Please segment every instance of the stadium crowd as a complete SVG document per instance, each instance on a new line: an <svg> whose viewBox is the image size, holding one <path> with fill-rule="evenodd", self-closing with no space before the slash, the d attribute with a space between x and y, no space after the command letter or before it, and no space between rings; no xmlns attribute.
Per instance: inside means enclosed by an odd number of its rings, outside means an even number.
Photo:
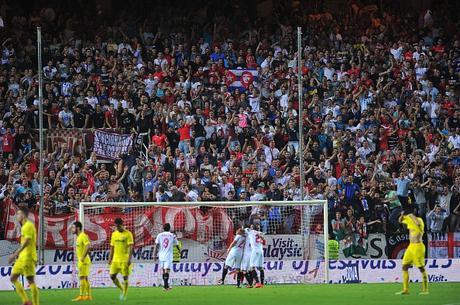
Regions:
<svg viewBox="0 0 460 305"><path fill-rule="evenodd" d="M270 21L231 7L225 0L223 6L184 4L173 9L163 6L147 11L134 7L110 19L100 7L76 3L77 17L55 7L27 13L15 10L12 4L2 6L0 86L0 150L0 194L3 207L10 203L36 208L39 201L38 165L41 157L45 162L44 204L47 215L73 212L81 201L217 201L300 200L300 174L306 174L305 199L328 199L332 230L338 240L351 233L364 237L370 232L399 232L398 217L405 206L413 205L427 221L428 230L434 233L459 230L460 214L460 44L455 3L441 2L430 10L402 14L396 4L380 7L352 1L336 14L303 3L293 7L276 7L277 13ZM90 149L79 151L65 144L49 148L43 157L37 152L38 104L35 29L38 24L43 29L44 127L49 130L78 128L83 130L106 129L135 134L136 140L131 150L119 160L111 162L99 158ZM302 62L304 113L298 113L296 24L303 24ZM245 88L229 88L226 69L257 69L258 76ZM263 220L280 216L267 208L255 209L253 217ZM298 118L304 120L305 148L299 148ZM299 154L304 154L305 168L299 169Z"/></svg>

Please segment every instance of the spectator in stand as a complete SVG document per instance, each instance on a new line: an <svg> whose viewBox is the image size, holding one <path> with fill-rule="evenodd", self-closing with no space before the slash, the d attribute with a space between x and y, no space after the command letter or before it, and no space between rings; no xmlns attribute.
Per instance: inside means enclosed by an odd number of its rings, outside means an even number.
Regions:
<svg viewBox="0 0 460 305"><path fill-rule="evenodd" d="M164 6L154 7L152 3L129 3L129 16L114 9L110 16L85 3L71 3L79 13L67 21L61 8L47 7L54 17L50 19L45 9L37 14L12 7L2 15L5 25L1 33L3 55L0 67L0 149L0 188L7 204L26 204L35 208L38 201L38 160L45 161L45 207L48 214L71 213L81 201L199 201L232 200L236 201L327 199L332 231L340 236L340 219L333 216L335 212L352 213L343 229L356 230L356 219L360 219L360 237L373 232L393 233L399 229L397 221L401 208L415 203L423 219L439 204L448 217L441 230L458 231L460 176L460 86L457 63L460 59L460 44L455 25L458 2L433 2L427 21L419 24L416 10L406 10L402 2L385 2L376 6L363 6L359 1L340 11L321 10L308 2L299 7L299 15L293 14L291 7L276 6L277 17L264 19L244 6L232 13L227 11L223 2L218 5L192 3L169 10ZM41 24L44 35L43 100L45 128L67 135L77 128L84 134L86 147L71 141L61 144L48 134L47 152L41 156L36 152L38 135L38 89L33 35L36 24ZM104 160L92 153L92 131L103 128L134 136L133 146L129 153L114 161ZM268 232L294 232L299 226L296 212L273 209L258 213L256 218ZM304 28L301 65L303 112L299 112L299 90L297 83L296 34L291 30L294 24ZM216 20L186 18L198 10L214 12ZM241 79L233 79L232 69L250 69ZM278 212L286 213L289 217L281 224ZM305 147L299 147L300 132L304 135ZM305 169L299 166L299 155L304 157ZM300 185L300 175L305 175L306 185ZM367 226L364 235L363 226L377 220L382 222ZM299 120L303 121L305 130L298 130Z"/></svg>

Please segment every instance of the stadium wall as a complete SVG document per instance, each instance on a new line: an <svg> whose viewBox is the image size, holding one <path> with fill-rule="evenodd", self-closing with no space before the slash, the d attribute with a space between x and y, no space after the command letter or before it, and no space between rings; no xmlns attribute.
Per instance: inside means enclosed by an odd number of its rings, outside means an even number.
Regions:
<svg viewBox="0 0 460 305"><path fill-rule="evenodd" d="M363 259L359 260L344 260L330 261L329 267L330 273L330 283L388 283L401 281L402 260L380 259ZM265 263L266 275L266 281L268 285L275 284L321 283L323 277L321 273L323 261L314 261L293 260L289 261L270 261ZM220 262L206 262L204 263L181 263L175 264L171 276L173 286L205 285L216 285L224 265ZM73 271L73 266L68 264L62 265L37 266L36 281L41 289L55 289L76 287L76 277ZM427 259L426 264L430 282L460 282L460 259ZM158 286L162 281L161 275L158 264L150 263L136 263L130 281L133 286L146 287ZM90 280L93 287L111 287L112 283L109 277L109 270L107 264L93 264L91 272ZM0 267L0 290L14 290L8 279L13 268L9 267ZM418 270L410 269L411 279L416 282L421 280ZM229 283L233 283L234 279L229 278Z"/></svg>

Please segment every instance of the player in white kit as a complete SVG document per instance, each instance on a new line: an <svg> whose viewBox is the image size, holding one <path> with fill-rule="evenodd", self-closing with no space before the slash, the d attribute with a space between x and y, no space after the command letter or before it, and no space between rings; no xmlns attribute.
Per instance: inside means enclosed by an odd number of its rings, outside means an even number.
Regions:
<svg viewBox="0 0 460 305"><path fill-rule="evenodd" d="M155 242L155 259L157 256L158 251L159 253L158 258L160 267L163 271L164 289L166 291L171 289L169 286L169 273L172 267L173 263L173 248L174 246L178 247L178 242L175 234L170 232L171 227L169 223L163 225L164 232L157 235Z"/></svg>
<svg viewBox="0 0 460 305"><path fill-rule="evenodd" d="M241 271L246 279L248 283L247 288L252 288L252 280L250 268L250 262L251 252L252 252L248 234L249 227L244 228L245 236L245 242L243 250L243 254L241 264Z"/></svg>
<svg viewBox="0 0 460 305"><path fill-rule="evenodd" d="M250 266L250 272L252 279L255 283L254 288L262 288L264 280L264 259L263 246L266 242L262 232L260 232L260 225L253 225L252 229L246 229L247 238L249 241L251 247ZM256 268L260 273L260 283L257 273Z"/></svg>
<svg viewBox="0 0 460 305"><path fill-rule="evenodd" d="M224 284L225 278L228 272L228 268L235 268L237 273L237 286L239 289L242 280L241 263L243 254L243 250L245 243L245 233L243 229L239 228L236 232L234 239L227 250L227 254L225 264L222 273L222 277L219 281L219 283Z"/></svg>

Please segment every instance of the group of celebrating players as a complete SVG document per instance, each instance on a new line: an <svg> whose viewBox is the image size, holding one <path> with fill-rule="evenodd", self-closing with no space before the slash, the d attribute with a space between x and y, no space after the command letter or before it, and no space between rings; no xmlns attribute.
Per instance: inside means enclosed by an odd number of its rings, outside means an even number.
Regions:
<svg viewBox="0 0 460 305"><path fill-rule="evenodd" d="M221 278L219 282L223 285L230 268L234 271L237 281L237 287L241 288L245 277L249 288L262 288L264 281L264 259L263 246L267 243L258 225L253 225L249 227L238 229L234 238L227 251L227 255ZM36 248L37 236L35 226L28 218L29 212L27 208L20 208L17 213L17 219L21 226L21 245L10 257L10 263L15 262L11 272L11 281L21 299L23 305L39 305L39 292L34 279L37 262L37 253ZM110 267L110 277L115 285L120 289L120 300L127 300L129 283L128 279L132 269L132 261L134 241L132 233L124 227L122 218L117 218L114 222L117 229L112 233L110 244L111 248L109 261ZM422 289L421 294L428 294L428 276L425 269L425 247L422 241L424 230L423 220L411 213L401 215L399 221L407 226L409 232L410 244L403 257L403 290L397 294L409 294L409 267L415 265L422 274ZM75 221L72 225L72 233L76 235L76 254L78 261L77 265L80 282L80 295L71 301L87 301L92 300L90 284L88 278L90 272L91 262L89 254L90 250L90 241L87 234L83 230L82 222ZM158 257L164 283L162 288L166 291L171 289L169 283L169 274L173 264L173 251L175 246L180 251L176 235L172 233L170 224L166 222L163 226L164 231L156 236L155 242L154 257ZM30 302L23 286L19 280L20 274L26 278L32 294L32 302ZM118 278L118 273L123 277L123 285Z"/></svg>

